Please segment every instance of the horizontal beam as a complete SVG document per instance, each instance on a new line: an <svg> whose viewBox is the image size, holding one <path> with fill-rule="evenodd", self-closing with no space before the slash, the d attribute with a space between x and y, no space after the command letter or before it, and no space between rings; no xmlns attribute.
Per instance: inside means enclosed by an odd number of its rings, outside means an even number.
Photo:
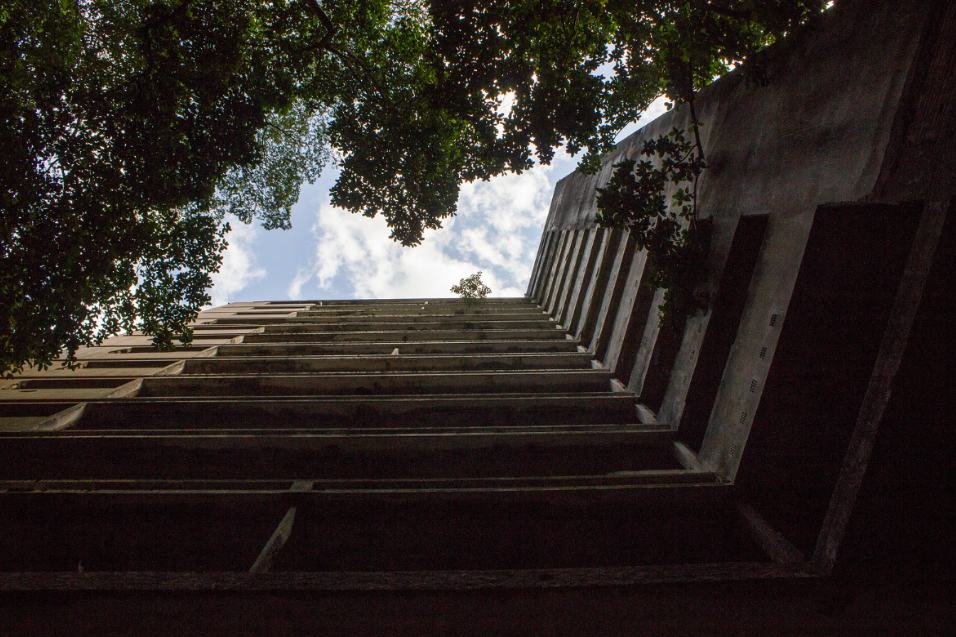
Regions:
<svg viewBox="0 0 956 637"><path fill-rule="evenodd" d="M523 305L489 307L483 306L466 307L462 306L450 307L428 306L408 306L404 307L390 306L362 308L322 307L316 307L306 310L299 310L294 313L299 316L322 317L400 316L442 316L446 315L480 317L499 317L533 315L540 315L544 311L538 306L533 304ZM202 313L200 319L209 317L226 319L237 314L209 315Z"/></svg>
<svg viewBox="0 0 956 637"><path fill-rule="evenodd" d="M634 424L572 424L564 425L542 424L533 425L524 423L515 425L431 426L392 426L386 427L328 426L253 428L234 428L226 426L217 428L188 428L126 431L120 430L70 429L20 433L0 433L0 440L88 438L140 438L147 437L168 438L189 437L206 438L276 436L298 436L304 439L343 435L348 437L424 435L446 436L523 435L587 435L591 434L622 435L638 435L643 439L650 437L659 438L662 444L673 439L674 431L670 428L658 425Z"/></svg>
<svg viewBox="0 0 956 637"><path fill-rule="evenodd" d="M438 341L529 340L567 340L566 333L555 327L537 329L487 329L479 330L465 329L427 330L423 331L411 330L389 330L346 332L333 332L323 331L287 333L252 333L243 336L243 343L304 342L326 342L353 341L396 342L400 343Z"/></svg>
<svg viewBox="0 0 956 637"><path fill-rule="evenodd" d="M295 300L271 300L253 303L257 305L266 306L299 305L316 305L321 307L340 306L363 306L421 304L469 305L469 301L463 299L451 297L417 297L413 298L371 299L323 299L311 300L307 299ZM470 302L487 305L498 305L529 304L528 299L522 295L512 297L494 297Z"/></svg>
<svg viewBox="0 0 956 637"><path fill-rule="evenodd" d="M344 591L529 589L655 584L775 578L797 578L818 577L817 572L805 565L786 565L762 562L719 562L715 563L655 565L623 567L544 569L485 570L341 572L278 572L259 574L223 572L203 573L177 572L39 573L0 573L0 591L66 591L89 590L156 591L221 590L274 591L303 590Z"/></svg>
<svg viewBox="0 0 956 637"><path fill-rule="evenodd" d="M594 392L567 394L495 394L396 396L375 397L341 396L322 398L293 397L233 398L225 402L219 397L115 399L87 401L83 417L72 427L83 429L124 429L241 428L353 426L410 427L421 426L494 425L626 424L635 422L634 395L626 392ZM52 410L69 408L73 403L50 402L46 405Z"/></svg>
<svg viewBox="0 0 956 637"><path fill-rule="evenodd" d="M543 352L550 353L579 351L577 342L570 340L506 340L457 340L455 341L428 341L406 342L398 341L318 343L256 343L226 344L218 346L217 354L229 356L258 356L263 355L286 356L317 355L345 355L368 354L389 355L397 348L402 355L500 353L522 353Z"/></svg>
<svg viewBox="0 0 956 637"><path fill-rule="evenodd" d="M610 390L610 372L603 369L577 369L573 370L523 370L422 372L418 371L350 372L318 372L311 374L227 375L204 374L200 375L155 376L143 378L139 396L188 396L339 395L458 394L508 392L534 393L597 392Z"/></svg>
<svg viewBox="0 0 956 637"><path fill-rule="evenodd" d="M300 319L271 324L264 324L262 329L264 333L277 333L286 334L308 332L354 332L387 330L392 331L402 330L407 331L464 330L468 331L492 329L496 330L557 329L556 324L546 316L542 315L531 319L505 320L483 320L472 318L465 320L434 320L430 317L415 317L411 319L398 320L394 317L387 317L394 320L380 320L376 318L369 318L359 321Z"/></svg>
<svg viewBox="0 0 956 637"><path fill-rule="evenodd" d="M316 324L347 324L371 322L378 323L405 323L422 320L439 323L458 324L477 322L482 323L508 323L518 321L546 321L550 318L541 310L533 309L519 312L462 314L457 313L407 314L346 314L342 315L317 312L299 312L293 321L283 322L294 324L301 322Z"/></svg>
<svg viewBox="0 0 956 637"><path fill-rule="evenodd" d="M242 509L279 502L325 507L387 506L416 503L501 504L543 504L586 507L602 504L638 505L672 505L688 503L713 503L725 500L732 494L732 486L714 481L713 473L691 473L676 471L652 478L631 475L618 478L597 476L491 478L487 479L379 480L332 481L301 476L297 479L314 481L315 488L307 493L267 487L220 490L207 488L191 489L148 489L126 488L120 484L86 482L21 490L6 490L0 499L5 510L13 513L20 508L36 511L41 507L105 507L110 510L125 506L147 506L199 505Z"/></svg>
<svg viewBox="0 0 956 637"><path fill-rule="evenodd" d="M259 356L252 357L224 356L186 360L181 371L188 374L291 372L299 373L326 371L380 371L505 369L591 369L591 356L584 352L567 352L547 353L504 354L495 354L377 355L359 354L355 355Z"/></svg>
<svg viewBox="0 0 956 637"><path fill-rule="evenodd" d="M51 494L85 492L117 495L124 494L141 494L147 497L157 495L198 494L223 495L301 493L304 501L311 499L313 494L326 495L343 490L385 492L404 492L419 491L427 494L435 491L506 490L557 490L562 489L636 487L646 485L717 484L714 472L677 469L654 469L635 471L619 471L603 474L562 475L460 476L384 478L367 477L353 478L333 478L308 475L284 479L101 479L97 480L83 479L0 480L0 491L4 496L20 494Z"/></svg>
<svg viewBox="0 0 956 637"><path fill-rule="evenodd" d="M376 478L560 475L677 467L667 453L672 434L668 431L645 431L641 427L599 426L567 427L435 428L438 430L339 430L316 434L301 431L125 432L64 432L57 435L7 435L0 439L0 477L8 479L172 479L280 479L303 474L320 474L329 478L365 477Z"/></svg>

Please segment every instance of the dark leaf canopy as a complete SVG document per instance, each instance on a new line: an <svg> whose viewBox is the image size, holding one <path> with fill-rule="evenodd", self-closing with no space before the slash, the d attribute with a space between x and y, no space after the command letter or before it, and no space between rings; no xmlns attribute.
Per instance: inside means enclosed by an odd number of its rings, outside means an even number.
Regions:
<svg viewBox="0 0 956 637"><path fill-rule="evenodd" d="M805 23L821 10L822 0L544 0L348 0L51 0L8 0L0 6L0 211L0 368L9 371L31 360L43 364L121 329L142 329L164 347L190 338L187 322L208 299L207 291L225 245L225 214L270 228L286 228L302 182L315 179L329 156L342 170L331 194L333 203L366 216L384 215L396 241L412 246L454 213L460 184L550 161L557 147L585 151L583 167L593 169L618 132L662 92L680 101L728 68Z"/></svg>

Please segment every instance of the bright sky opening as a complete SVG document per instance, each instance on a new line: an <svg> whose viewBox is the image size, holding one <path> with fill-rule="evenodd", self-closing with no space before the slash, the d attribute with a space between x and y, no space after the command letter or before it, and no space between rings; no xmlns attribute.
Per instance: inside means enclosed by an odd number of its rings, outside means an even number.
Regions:
<svg viewBox="0 0 956 637"><path fill-rule="evenodd" d="M306 184L292 215L292 229L267 231L257 226L233 222L223 265L210 292L213 306L243 300L451 297L450 287L466 276L481 270L483 281L492 288L492 296L523 296L556 182L574 170L578 160L559 150L550 166L537 166L519 175L510 174L462 185L457 214L436 231L427 231L422 245L408 249L391 240L383 218L370 219L329 205L329 189L339 174L331 164L315 184ZM620 132L621 140L665 111L664 99L657 99L637 121Z"/></svg>

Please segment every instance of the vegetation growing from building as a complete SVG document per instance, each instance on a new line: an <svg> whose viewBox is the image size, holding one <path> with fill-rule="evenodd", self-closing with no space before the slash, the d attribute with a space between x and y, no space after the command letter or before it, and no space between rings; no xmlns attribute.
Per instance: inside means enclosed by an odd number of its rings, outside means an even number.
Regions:
<svg viewBox="0 0 956 637"><path fill-rule="evenodd" d="M626 159L615 164L611 177L605 187L597 189L598 223L602 225L628 228L640 249L646 249L650 256L651 285L664 289L664 298L659 308L663 324L678 325L690 314L706 309L710 299L702 292L710 235L709 221L702 221L698 215L698 180L706 166L698 134L692 143L679 128L674 128L668 133L645 141L638 160Z"/></svg>
<svg viewBox="0 0 956 637"><path fill-rule="evenodd" d="M476 302L484 299L492 292L491 288L484 284L481 279L482 272L479 271L469 276L460 279L459 283L451 287L450 291L466 301L467 302Z"/></svg>
<svg viewBox="0 0 956 637"><path fill-rule="evenodd" d="M163 348L190 339L189 320L209 298L207 292L226 245L226 214L270 228L286 228L302 182L315 179L330 156L342 171L331 193L332 204L367 216L384 215L395 240L412 246L454 214L460 184L550 162L557 147L584 154L581 167L593 171L621 128L633 120L662 92L682 101L721 72L814 18L823 0L628 0L467 0L460 2L417 0L273 0L95 0L42 2L11 0L0 7L0 211L0 371L16 369L28 361L45 364L120 329L141 329Z"/></svg>

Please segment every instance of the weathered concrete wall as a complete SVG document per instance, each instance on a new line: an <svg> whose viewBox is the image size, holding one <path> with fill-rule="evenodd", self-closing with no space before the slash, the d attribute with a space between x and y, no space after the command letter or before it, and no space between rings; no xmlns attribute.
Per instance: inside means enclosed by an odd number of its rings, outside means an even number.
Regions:
<svg viewBox="0 0 956 637"><path fill-rule="evenodd" d="M952 127L952 4L945 2L856 2L844 0L816 29L770 52L770 84L758 87L734 72L702 91L697 104L708 167L700 181L700 213L715 222L711 258L712 288L717 286L741 217L766 215L767 223L735 337L728 356L699 455L704 465L731 479L736 473L771 364L817 210L826 204L872 200L895 202L930 199L947 202L952 196L952 148L943 141ZM661 291L642 292L650 265L640 251L628 250L626 238L609 247L595 237L595 188L606 182L617 160L637 156L645 140L690 124L687 107L677 107L622 141L595 175L574 172L557 184L528 294L561 318L569 315L553 290L565 281L584 286L584 299L602 299L568 328L654 410L657 420L678 426L711 315L691 317L683 334L670 343L662 336L656 310ZM589 269L569 263L578 244L602 251L596 258L586 252L573 256L578 264L594 262Z"/></svg>
<svg viewBox="0 0 956 637"><path fill-rule="evenodd" d="M701 92L698 106L703 142L709 166L701 180L700 205L703 215L718 218L755 214L795 216L821 203L855 200L870 194L880 171L903 88L929 14L926 1L893 3L865 3L865 10L850 8L830 14L816 33L793 45L771 65L770 85L756 87L735 71ZM635 158L644 141L677 127L686 130L690 119L687 108L680 105L622 141L595 175L574 172L557 183L545 231L592 226L595 214L595 188L607 181L613 164L625 156Z"/></svg>

